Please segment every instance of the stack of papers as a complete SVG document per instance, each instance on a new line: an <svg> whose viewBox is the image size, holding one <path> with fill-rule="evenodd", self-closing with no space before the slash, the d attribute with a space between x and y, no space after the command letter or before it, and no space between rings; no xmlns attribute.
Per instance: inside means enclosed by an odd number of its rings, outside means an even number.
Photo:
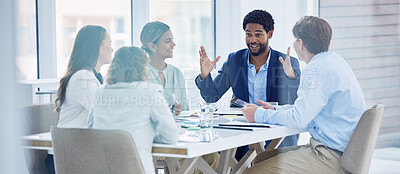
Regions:
<svg viewBox="0 0 400 174"><path fill-rule="evenodd" d="M187 117L198 116L200 112L198 111L183 111L177 116L180 117Z"/></svg>

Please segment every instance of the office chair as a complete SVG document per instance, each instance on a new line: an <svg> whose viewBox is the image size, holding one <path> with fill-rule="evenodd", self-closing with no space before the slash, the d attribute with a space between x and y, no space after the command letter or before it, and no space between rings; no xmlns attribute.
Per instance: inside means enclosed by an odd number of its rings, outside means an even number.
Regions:
<svg viewBox="0 0 400 174"><path fill-rule="evenodd" d="M89 129L67 128L63 128L51 127L51 132L56 172L58 174L95 174L112 174L116 173L121 174L142 174L145 173L131 135L127 131L121 130L107 130Z"/></svg>
<svg viewBox="0 0 400 174"><path fill-rule="evenodd" d="M23 117L21 120L23 123L23 135L28 135L41 133L50 131L50 126L54 125L55 126L57 125L59 118L59 113L54 111L54 103L47 103L45 104L36 104L24 107L23 110ZM48 170L45 164L45 159L48 153L47 151L43 150L38 150L24 149L25 160L29 174L48 174Z"/></svg>
<svg viewBox="0 0 400 174"><path fill-rule="evenodd" d="M368 172L370 165L371 160L376 143L376 141L381 124L384 108L383 104L376 104L370 109L364 112L359 121L355 129L341 158L341 163L343 168L349 173L354 173L356 174L361 173L363 174Z"/></svg>

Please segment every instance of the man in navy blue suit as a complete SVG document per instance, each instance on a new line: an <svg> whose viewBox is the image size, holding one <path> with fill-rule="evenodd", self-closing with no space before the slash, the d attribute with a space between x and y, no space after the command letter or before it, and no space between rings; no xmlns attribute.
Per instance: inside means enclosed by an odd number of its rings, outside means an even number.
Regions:
<svg viewBox="0 0 400 174"><path fill-rule="evenodd" d="M209 59L203 46L202 45L199 52L200 56L200 63L201 71L200 75L196 77L195 82L200 91L202 97L206 102L213 103L218 101L231 86L232 88L233 96L252 104L257 104L257 99L264 101L277 102L281 105L286 104L292 104L297 98L297 90L299 85L300 73L299 64L298 60L289 55L289 47L286 55L269 47L269 39L272 39L274 28L274 21L271 15L267 12L263 10L253 10L244 17L243 24L243 28L246 34L245 40L248 48L237 51L230 54L220 70L214 80L212 78L210 74L215 64L220 59L220 55L212 61ZM285 138L281 145L284 146L292 146L297 145L297 135ZM242 147L237 149L236 158L239 160L245 154L247 147Z"/></svg>

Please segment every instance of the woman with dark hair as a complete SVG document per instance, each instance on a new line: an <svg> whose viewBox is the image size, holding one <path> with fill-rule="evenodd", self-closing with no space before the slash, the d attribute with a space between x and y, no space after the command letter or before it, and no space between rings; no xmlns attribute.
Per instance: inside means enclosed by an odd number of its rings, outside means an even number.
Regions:
<svg viewBox="0 0 400 174"><path fill-rule="evenodd" d="M56 111L60 113L60 118L58 123L58 127L69 127L82 128L86 127L87 117L94 98L95 89L103 83L103 79L100 73L98 73L102 65L107 64L111 62L111 54L113 50L110 37L106 30L102 26L89 25L82 28L77 34L69 62L66 74L61 79L57 94L57 98L55 104Z"/></svg>
<svg viewBox="0 0 400 174"><path fill-rule="evenodd" d="M169 26L161 22L156 21L147 23L143 28L141 32L140 39L142 43L142 48L149 54L150 62L148 66L149 70L149 81L158 84L162 85L164 89L164 96L166 99L168 104L172 106L173 104L174 112L177 116L182 110L189 110L188 100L186 94L185 82L183 74L178 68L170 64L165 63L165 59L173 57L173 50L176 45L173 39L173 36Z"/></svg>
<svg viewBox="0 0 400 174"><path fill-rule="evenodd" d="M174 105L174 113L178 115L182 110L189 110L188 102L186 94L185 82L183 74L178 68L172 65L165 63L165 59L173 57L173 50L176 45L173 40L173 36L169 26L161 22L156 21L147 23L143 28L141 32L140 39L142 43L142 48L149 54L150 62L148 66L149 70L149 81L158 84L162 85L164 88L164 96L167 101L169 105ZM211 153L213 154L204 155L203 158L215 171L217 169L219 162L219 153ZM197 168L193 173L201 173ZM163 158L159 157L159 160L163 160ZM182 158L181 162L185 161Z"/></svg>
<svg viewBox="0 0 400 174"><path fill-rule="evenodd" d="M155 172L151 153L153 141L159 143L177 143L179 138L179 132L165 99L163 95L163 90L161 86L153 83L146 82L148 75L147 65L148 63L148 57L140 48L134 47L123 47L116 51L115 56L109 69L107 79L107 84L100 87L96 90L94 103L88 119L88 126L98 129L122 129L126 130L131 134L138 152L143 167L146 174Z"/></svg>
<svg viewBox="0 0 400 174"><path fill-rule="evenodd" d="M57 93L57 97L55 101L55 110L60 113L60 117L57 127L86 128L86 123L89 111L94 99L94 94L97 87L104 82L100 73L98 73L102 65L107 64L111 62L111 54L113 50L110 37L105 28L94 25L87 25L80 29L75 39L66 74L61 78L59 87ZM45 159L45 163L49 173L55 174L53 155L49 154Z"/></svg>

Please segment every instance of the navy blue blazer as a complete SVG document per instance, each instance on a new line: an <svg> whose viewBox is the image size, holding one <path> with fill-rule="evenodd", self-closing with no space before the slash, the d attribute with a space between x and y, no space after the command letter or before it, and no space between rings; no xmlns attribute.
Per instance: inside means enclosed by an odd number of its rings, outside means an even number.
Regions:
<svg viewBox="0 0 400 174"><path fill-rule="evenodd" d="M248 66L247 61L249 50L246 48L230 54L228 58L224 63L214 80L213 80L210 74L205 80L200 80L200 75L196 77L195 82L200 91L202 97L206 102L213 103L218 101L231 86L232 88L234 97L237 97L249 103L248 80ZM295 79L289 79L284 72L283 67L279 60L279 57L286 58L286 54L274 50L270 48L271 53L270 60L268 67L266 95L267 93L267 101L275 101L280 103L278 104L293 104L297 97L297 91L300 80L300 74L299 63L297 59L291 57L291 63L296 75Z"/></svg>

